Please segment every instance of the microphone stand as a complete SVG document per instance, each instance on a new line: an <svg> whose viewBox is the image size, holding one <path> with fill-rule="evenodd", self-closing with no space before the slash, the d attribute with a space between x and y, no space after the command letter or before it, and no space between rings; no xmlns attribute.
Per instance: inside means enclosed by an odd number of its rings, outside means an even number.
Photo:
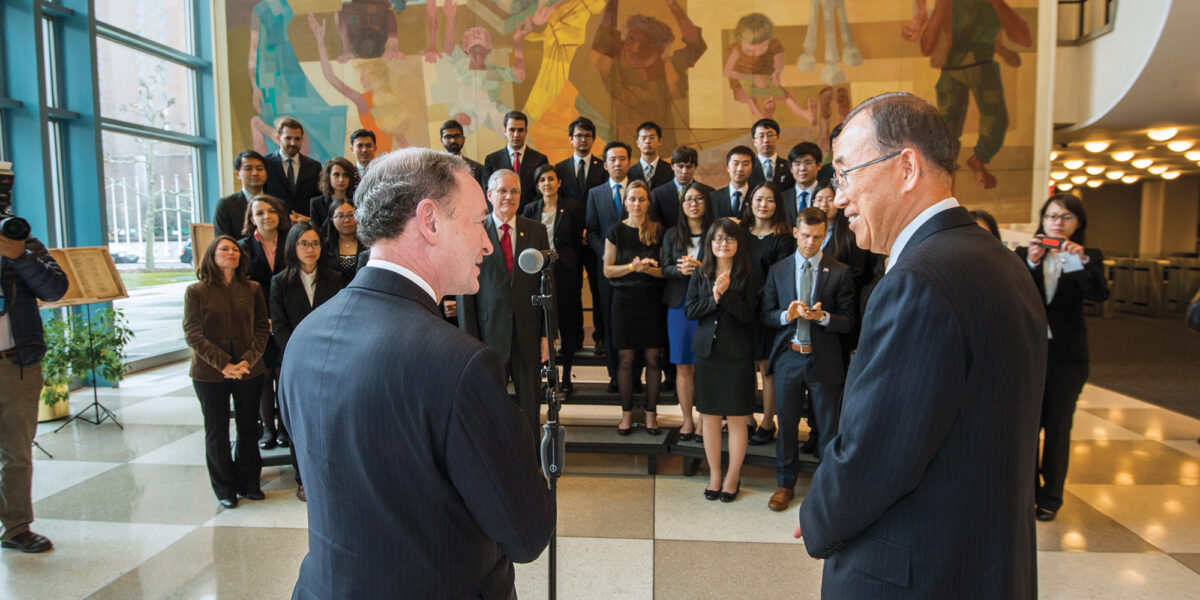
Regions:
<svg viewBox="0 0 1200 600"><path fill-rule="evenodd" d="M542 308L544 328L547 336L548 360L541 373L545 380L543 397L547 407L547 420L543 427L544 433L541 443L540 449L543 472L547 479L549 488L556 501L556 483L562 472L565 458L565 430L559 423L559 413L564 396L561 390L556 364L553 344L555 325L552 321L554 302L553 290L554 286L551 265L547 264L541 273L540 293L531 298L532 304ZM556 600L556 553L557 529L556 525L549 544L548 569L548 600Z"/></svg>

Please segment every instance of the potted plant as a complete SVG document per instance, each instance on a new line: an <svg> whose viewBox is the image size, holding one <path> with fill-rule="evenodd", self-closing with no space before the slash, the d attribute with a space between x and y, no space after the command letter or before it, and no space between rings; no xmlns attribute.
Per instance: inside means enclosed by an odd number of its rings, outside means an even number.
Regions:
<svg viewBox="0 0 1200 600"><path fill-rule="evenodd" d="M72 319L65 319L57 315L44 324L44 335L47 351L41 362L43 381L38 421L49 421L64 417L68 414L69 387L72 365L78 361L78 347L73 342L71 332Z"/></svg>
<svg viewBox="0 0 1200 600"><path fill-rule="evenodd" d="M43 377L42 403L39 412L39 421L52 420L66 416L68 412L69 388L72 379L83 379L91 373L93 387L98 383L97 375L115 386L124 377L125 369L126 347L133 335L120 309L103 309L94 314L89 322L77 314L66 318L56 316L48 321L44 328L47 352L42 361Z"/></svg>

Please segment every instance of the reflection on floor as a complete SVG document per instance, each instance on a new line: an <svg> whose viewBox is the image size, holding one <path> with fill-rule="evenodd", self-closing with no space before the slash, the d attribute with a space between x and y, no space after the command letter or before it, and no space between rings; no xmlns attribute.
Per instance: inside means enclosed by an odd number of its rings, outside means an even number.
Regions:
<svg viewBox="0 0 1200 600"><path fill-rule="evenodd" d="M35 530L53 539L57 549L45 555L25 555L9 550L0 553L0 598L288 598L307 545L305 505L296 500L290 468L267 468L263 474L266 502L244 502L235 510L222 510L210 491L204 467L202 421L183 363L134 375L117 390L101 390L101 401L115 410L125 427L76 423L55 434L58 423L40 425L38 441L54 458L37 453L34 484ZM710 503L701 498L707 471L688 479L679 456L660 460L658 476L646 476L646 457L570 454L559 490L559 594L569 598L662 598L773 597L818 598L821 568L791 536L798 504L782 514L769 511L765 502L775 487L772 470L748 467L736 503ZM1067 499L1057 521L1038 524L1040 592L1043 598L1196 598L1200 578L1200 421L1089 385L1077 411ZM521 598L546 597L546 557L517 569ZM615 418L615 407L573 410L598 417ZM90 390L72 397L76 411L92 399ZM797 493L802 498L810 480L802 477Z"/></svg>

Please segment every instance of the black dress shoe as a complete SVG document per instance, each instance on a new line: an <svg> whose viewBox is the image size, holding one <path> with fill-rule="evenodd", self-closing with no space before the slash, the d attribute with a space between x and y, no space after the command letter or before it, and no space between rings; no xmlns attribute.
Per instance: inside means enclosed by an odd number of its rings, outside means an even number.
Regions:
<svg viewBox="0 0 1200 600"><path fill-rule="evenodd" d="M661 434L661 430L658 428L654 428L646 427L646 433L652 436L657 436Z"/></svg>
<svg viewBox="0 0 1200 600"><path fill-rule="evenodd" d="M1036 520L1044 522L1049 522L1055 520L1057 511L1038 507L1035 516Z"/></svg>
<svg viewBox="0 0 1200 600"><path fill-rule="evenodd" d="M696 436L695 432L690 432L688 433L683 433L679 434L679 441L692 441Z"/></svg>
<svg viewBox="0 0 1200 600"><path fill-rule="evenodd" d="M618 435L623 436L629 436L632 432L632 427L626 428L617 427L617 431Z"/></svg>
<svg viewBox="0 0 1200 600"><path fill-rule="evenodd" d="M619 389L617 382L611 379L606 388L606 393L613 394L618 393Z"/></svg>
<svg viewBox="0 0 1200 600"><path fill-rule="evenodd" d="M277 433L273 430L268 432L264 432L259 441L258 444L261 449L266 450L274 449L277 445L276 437Z"/></svg>
<svg viewBox="0 0 1200 600"><path fill-rule="evenodd" d="M598 341L594 347L593 352L595 356L602 357L606 355L606 349L602 341Z"/></svg>
<svg viewBox="0 0 1200 600"><path fill-rule="evenodd" d="M52 549L53 545L49 538L28 530L0 543L3 548L16 549L26 553L41 553Z"/></svg>
<svg viewBox="0 0 1200 600"><path fill-rule="evenodd" d="M730 493L724 491L720 492L720 501L724 503L728 503L735 500L740 491L740 480L734 492Z"/></svg>
<svg viewBox="0 0 1200 600"><path fill-rule="evenodd" d="M564 395L569 395L574 392L574 387L572 381L565 381L561 383L561 390Z"/></svg>
<svg viewBox="0 0 1200 600"><path fill-rule="evenodd" d="M758 427L750 437L748 441L749 445L764 445L772 441L775 435L775 429L768 430Z"/></svg>
<svg viewBox="0 0 1200 600"><path fill-rule="evenodd" d="M287 448L291 446L291 440L289 434L284 430L280 430L276 438L276 442L279 447L283 448Z"/></svg>
<svg viewBox="0 0 1200 600"><path fill-rule="evenodd" d="M720 490L711 490L706 488L704 491L704 498L710 501L714 501L720 498L721 494Z"/></svg>
<svg viewBox="0 0 1200 600"><path fill-rule="evenodd" d="M235 498L221 498L219 501L221 505L225 508L230 509L236 508L238 504L238 500Z"/></svg>
<svg viewBox="0 0 1200 600"><path fill-rule="evenodd" d="M265 495L261 489L252 489L241 494L249 500L259 501L265 499Z"/></svg>

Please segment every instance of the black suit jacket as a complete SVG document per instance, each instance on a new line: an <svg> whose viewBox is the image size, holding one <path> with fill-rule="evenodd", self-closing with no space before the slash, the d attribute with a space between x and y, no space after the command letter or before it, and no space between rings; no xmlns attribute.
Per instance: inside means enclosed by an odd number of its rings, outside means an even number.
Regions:
<svg viewBox="0 0 1200 600"><path fill-rule="evenodd" d="M608 180L609 176L601 159L593 155L588 157L588 165L586 177L586 181L581 182L577 180L575 162L577 157L573 153L571 156L555 165L555 170L562 184L559 192L561 196L571 197L582 212L585 209L588 191L592 188L603 183Z"/></svg>
<svg viewBox="0 0 1200 600"><path fill-rule="evenodd" d="M788 162L784 157L776 156L774 165L772 182L779 186L782 191L795 186L795 180L793 176L790 172L790 166ZM752 173L748 181L749 186L751 190L766 180L760 157L756 154L752 162Z"/></svg>
<svg viewBox="0 0 1200 600"><path fill-rule="evenodd" d="M837 261L827 253L823 252L814 284L814 298L830 316L829 324L822 326L815 322L809 322L809 331L818 378L828 385L840 384L844 376L844 367L840 335L850 331L854 323L857 306L854 299L853 283L846 265ZM785 352L790 352L790 344L797 325L797 320L781 326L781 315L786 312L792 301L797 300L795 271L797 264L797 253L793 253L770 268L763 296L760 314L762 322L775 335L768 361L767 374L773 374L775 362ZM807 303L809 299L799 299Z"/></svg>
<svg viewBox="0 0 1200 600"><path fill-rule="evenodd" d="M555 523L555 502L538 467L529 426L505 391L502 360L484 344L441 320L434 300L412 281L385 269L367 268L344 290L318 308L295 329L290 343L306 350L286 353L279 384L280 409L296 450L307 497L309 545L293 595L293 599L388 598L400 595L415 598L507 598L515 595L513 562L532 562L546 546Z"/></svg>
<svg viewBox="0 0 1200 600"><path fill-rule="evenodd" d="M1109 298L1109 290L1104 272L1102 250L1089 248L1085 252L1089 259L1083 270L1060 275L1054 298L1045 308L1048 322L1052 336L1048 344L1049 355L1064 360L1089 361L1089 354L1086 325L1083 314L1083 301L1102 302ZM1040 294L1045 302L1044 272L1042 266L1032 267L1025 263L1033 278ZM1024 262L1028 257L1028 248L1023 246L1016 249L1017 254Z"/></svg>
<svg viewBox="0 0 1200 600"><path fill-rule="evenodd" d="M624 217L624 209L618 212L614 201L609 179L599 185L592 188L588 193L586 209L586 228L588 245L598 257L602 258L604 253L606 233ZM623 185L627 186L632 181L628 178Z"/></svg>
<svg viewBox="0 0 1200 600"><path fill-rule="evenodd" d="M697 357L710 358L716 338L721 337L723 346L730 354L734 353L752 360L754 353L754 325L763 287L761 279L755 271L748 271L739 285L731 285L721 297L720 302L715 301L712 289L714 280L706 279L698 273L689 279L685 315L698 323L691 350Z"/></svg>
<svg viewBox="0 0 1200 600"><path fill-rule="evenodd" d="M330 208L333 198L321 195L311 198L309 205L309 212L310 222L324 237L326 226L329 222L330 214Z"/></svg>
<svg viewBox="0 0 1200 600"><path fill-rule="evenodd" d="M535 170L542 164L548 164L547 157L526 145L521 156L521 168L518 174L521 186L521 195L520 208L536 199L539 195L534 177ZM485 158L480 179L482 187L486 190L491 174L500 169L512 169L511 150L506 146L501 149L489 154Z"/></svg>
<svg viewBox="0 0 1200 600"><path fill-rule="evenodd" d="M678 222L680 207L680 201L678 191L673 178L666 183L654 188L651 192L650 196L652 216L667 228L674 227ZM698 188L711 196L713 188L697 181Z"/></svg>
<svg viewBox="0 0 1200 600"><path fill-rule="evenodd" d="M559 195L553 234L554 247L558 257L557 263L572 271L577 271L581 266L580 258L583 241L583 211L577 208L578 204L575 200ZM540 198L520 210L520 216L541 224L540 220L544 204L544 200Z"/></svg>
<svg viewBox="0 0 1200 600"><path fill-rule="evenodd" d="M634 163L629 169L626 176L631 180L640 180L646 182L649 186L652 189L671 181L674 177L672 168L670 163L660 157L655 164L653 179L647 181L640 159Z"/></svg>
<svg viewBox="0 0 1200 600"><path fill-rule="evenodd" d="M265 302L271 297L270 290L273 276L283 270L285 266L285 245L286 231L282 231L278 234L274 254L274 270L267 260L263 245L255 238L253 233L238 240L238 245L247 257L247 274L250 279L259 283Z"/></svg>
<svg viewBox="0 0 1200 600"><path fill-rule="evenodd" d="M736 214L732 207L732 202L730 190L728 185L717 189L710 193L710 208L713 210L714 218L742 218L739 210ZM740 199L740 205L743 209L749 201L748 195L753 189L748 187Z"/></svg>
<svg viewBox="0 0 1200 600"><path fill-rule="evenodd" d="M286 171L281 153L277 150L268 154L263 158L268 177L264 187L264 192L279 199L287 210L293 211L308 217L309 203L313 197L321 195L318 185L322 168L321 163L304 155L299 155L299 171L296 175L296 183L294 189L288 186L286 178Z"/></svg>
<svg viewBox="0 0 1200 600"><path fill-rule="evenodd" d="M977 225L964 208L956 207L937 214L919 228L875 288L868 303L859 348L849 367L838 434L829 441L799 514L807 552L825 560L822 594L831 598L1036 598L1037 588L1034 519L1034 466L1046 359L1046 322L1037 289L1019 258Z"/></svg>
<svg viewBox="0 0 1200 600"><path fill-rule="evenodd" d="M677 228L672 227L666 230L663 238L660 264L665 282L663 297L663 303L670 308L678 308L684 305L687 298L689 282L692 276L681 273L676 262L687 252L677 252L674 247L678 234Z"/></svg>
<svg viewBox="0 0 1200 600"><path fill-rule="evenodd" d="M486 255L480 265L479 290L476 294L459 296L457 302L460 328L481 340L498 353L504 363L509 361L515 336L517 349L528 365L540 362L540 339L543 334L543 320L541 309L530 302L531 297L539 292L540 276L527 274L519 268L517 258L527 248L550 249L546 229L540 222L516 216L516 233L513 240L513 272L509 274L500 245L499 233L491 216L484 224L493 246L492 254Z"/></svg>
<svg viewBox="0 0 1200 600"><path fill-rule="evenodd" d="M486 180L483 179L483 164L461 154L458 156L463 159L470 167L473 177L479 182L481 187L486 191Z"/></svg>
<svg viewBox="0 0 1200 600"><path fill-rule="evenodd" d="M285 350L292 333L297 325L316 308L334 296L344 285L342 275L333 269L317 266L314 295L311 305L299 275L293 280L288 280L283 272L273 275L269 301L269 311L274 342L281 352Z"/></svg>
<svg viewBox="0 0 1200 600"><path fill-rule="evenodd" d="M228 235L236 239L241 238L244 224L245 214L248 204L248 200L241 190L233 194L220 199L216 206L213 218L214 238L223 235ZM202 248L193 248L194 255L198 257L202 255L206 249Z"/></svg>

